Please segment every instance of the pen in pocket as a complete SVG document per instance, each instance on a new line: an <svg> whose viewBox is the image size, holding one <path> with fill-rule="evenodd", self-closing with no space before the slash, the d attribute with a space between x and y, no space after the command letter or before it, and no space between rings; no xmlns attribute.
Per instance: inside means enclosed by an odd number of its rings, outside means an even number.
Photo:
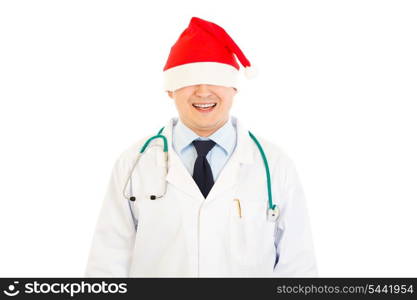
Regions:
<svg viewBox="0 0 417 300"><path fill-rule="evenodd" d="M237 204L237 209L239 217L240 219L242 216L242 212L240 202L241 201L237 198L234 199L234 200Z"/></svg>

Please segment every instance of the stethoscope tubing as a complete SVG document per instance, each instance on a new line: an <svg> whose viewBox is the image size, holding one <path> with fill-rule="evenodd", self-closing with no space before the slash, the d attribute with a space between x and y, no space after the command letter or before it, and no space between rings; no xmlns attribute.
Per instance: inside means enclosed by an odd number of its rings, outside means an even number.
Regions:
<svg viewBox="0 0 417 300"><path fill-rule="evenodd" d="M166 169L168 162L168 144L167 139L162 133L165 127L162 127L157 134L149 138L144 144L140 150L136 159L130 171L123 189L123 195L129 202L130 211L135 222L135 228L137 228L137 220L134 216L131 203L137 199L133 196L132 179L132 175L136 167L145 151L150 148L149 144L156 139L163 139L163 151L165 155L165 163ZM268 195L268 203L269 211L270 215L276 219L278 216L278 207L273 203L272 194L271 183L271 179L269 167L267 158L265 153L260 143L256 137L248 130L249 135L256 145L261 155L264 165L265 169L267 189ZM158 196L156 195L150 195L151 200L161 198L165 195L166 191L166 184L164 194ZM130 195L126 195L126 188L130 182ZM157 146L162 146L160 145L154 145Z"/></svg>

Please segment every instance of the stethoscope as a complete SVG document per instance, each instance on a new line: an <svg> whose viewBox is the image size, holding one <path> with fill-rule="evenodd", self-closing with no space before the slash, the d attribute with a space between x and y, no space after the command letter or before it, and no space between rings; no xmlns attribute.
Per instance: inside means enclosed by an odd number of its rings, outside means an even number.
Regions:
<svg viewBox="0 0 417 300"><path fill-rule="evenodd" d="M133 194L132 179L132 175L140 159L146 150L150 148L150 143L154 140L159 139L163 139L163 144L164 162L165 176L168 172L168 144L167 139L162 133L165 127L162 127L157 134L149 138L144 144L140 150L127 179L123 189L123 195L127 201L128 199L131 214L135 224L135 228L137 228L138 219L134 215L132 207L132 203L136 201L136 198ZM278 219L279 215L279 210L277 205L273 203L272 197L271 180L270 172L268 163L267 158L261 145L255 136L248 130L249 135L256 145L261 155L264 164L266 177L268 198L268 212L267 217L269 221L274 222ZM165 197L167 184L165 179L164 184L163 193L159 195L149 195L149 200L155 200ZM130 191L129 196L126 192L127 187L130 182Z"/></svg>

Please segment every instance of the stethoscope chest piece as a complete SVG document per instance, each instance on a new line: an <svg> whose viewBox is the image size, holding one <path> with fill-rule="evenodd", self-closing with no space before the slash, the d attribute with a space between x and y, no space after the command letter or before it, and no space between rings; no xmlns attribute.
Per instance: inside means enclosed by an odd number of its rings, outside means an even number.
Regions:
<svg viewBox="0 0 417 300"><path fill-rule="evenodd" d="M273 209L271 208L268 209L267 217L268 221L272 222L276 222L280 214L279 209L277 205L276 206L275 204Z"/></svg>

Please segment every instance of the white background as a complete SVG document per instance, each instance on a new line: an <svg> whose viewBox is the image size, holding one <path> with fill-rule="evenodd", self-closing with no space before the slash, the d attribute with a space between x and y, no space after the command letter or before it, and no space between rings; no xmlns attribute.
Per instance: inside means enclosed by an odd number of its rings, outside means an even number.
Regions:
<svg viewBox="0 0 417 300"><path fill-rule="evenodd" d="M83 276L94 228L113 164L122 151L139 139L159 129L171 117L177 115L173 102L162 89L162 70L172 46L193 15L217 23L228 32L259 72L257 79L248 80L241 76L241 87L231 114L239 117L251 131L281 146L295 162L307 197L319 268L320 276L417 276L416 240L417 182L416 104L417 96L417 6L415 1L194 1L0 1L0 276Z"/></svg>

